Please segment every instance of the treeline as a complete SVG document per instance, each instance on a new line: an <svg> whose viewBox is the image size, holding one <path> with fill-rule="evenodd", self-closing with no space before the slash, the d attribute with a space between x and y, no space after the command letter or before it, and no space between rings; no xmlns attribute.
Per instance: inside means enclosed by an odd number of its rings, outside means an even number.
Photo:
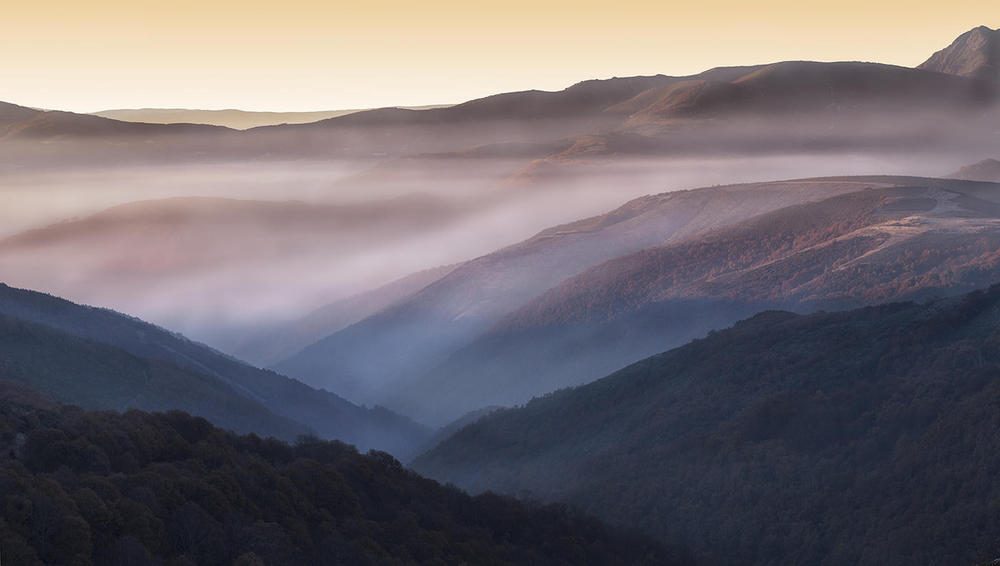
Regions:
<svg viewBox="0 0 1000 566"><path fill-rule="evenodd" d="M161 414L89 412L75 407L41 403L23 391L7 389L0 404L0 560L11 565L129 565L198 566L461 564L691 564L691 556L641 537L622 534L562 506L539 506L488 493L475 497L416 475L384 452L359 453L351 446L304 436L294 445L253 435L241 436L213 427L208 421L175 411Z"/></svg>

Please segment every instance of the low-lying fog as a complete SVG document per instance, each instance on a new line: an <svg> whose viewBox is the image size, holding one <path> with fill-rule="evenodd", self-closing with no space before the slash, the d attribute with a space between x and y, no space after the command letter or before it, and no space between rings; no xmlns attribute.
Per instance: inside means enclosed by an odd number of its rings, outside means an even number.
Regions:
<svg viewBox="0 0 1000 566"><path fill-rule="evenodd" d="M251 328L295 319L331 301L368 290L418 270L473 258L526 238L549 226L604 212L640 195L719 184L832 175L877 174L943 175L985 156L894 154L838 154L698 159L643 159L564 164L542 178L517 176L529 161L481 158L411 159L386 162L252 162L94 169L76 171L7 173L0 178L0 236L6 237L74 218L80 219L123 203L175 197L215 197L274 202L274 206L242 208L222 201L187 208L168 201L133 207L0 243L0 280L132 314L227 350L242 340ZM283 206L280 202L301 200L309 206Z"/></svg>
<svg viewBox="0 0 1000 566"><path fill-rule="evenodd" d="M331 162L280 162L256 163L238 162L135 166L118 168L88 168L76 170L34 171L0 174L0 197L5 205L0 208L0 238L25 230L100 211L112 206L134 201L182 196L208 196L268 200L316 200L330 197L330 186L337 181L370 167L372 163L343 161Z"/></svg>

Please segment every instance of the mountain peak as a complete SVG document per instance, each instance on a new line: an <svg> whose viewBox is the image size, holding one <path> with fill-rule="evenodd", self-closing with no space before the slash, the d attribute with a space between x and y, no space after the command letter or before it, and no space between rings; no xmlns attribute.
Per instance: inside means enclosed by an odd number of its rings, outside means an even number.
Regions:
<svg viewBox="0 0 1000 566"><path fill-rule="evenodd" d="M951 45L937 52L917 68L933 71L981 79L1000 80L1000 30L994 30L986 26L979 26L959 36Z"/></svg>

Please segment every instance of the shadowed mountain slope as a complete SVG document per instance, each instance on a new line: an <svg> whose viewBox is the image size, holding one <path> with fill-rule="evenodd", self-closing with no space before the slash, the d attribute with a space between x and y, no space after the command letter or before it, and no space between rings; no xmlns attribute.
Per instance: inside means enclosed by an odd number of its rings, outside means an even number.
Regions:
<svg viewBox="0 0 1000 566"><path fill-rule="evenodd" d="M221 427L243 433L253 432L288 440L313 432L309 427L274 414L261 403L248 397L232 385L213 375L165 361L137 356L118 348L5 315L0 315L0 379L18 382L63 402L76 404L86 408L121 411L135 409L164 411L178 409L207 418Z"/></svg>
<svg viewBox="0 0 1000 566"><path fill-rule="evenodd" d="M931 56L927 61L921 64L918 68L938 72L989 80L1000 80L1000 30L994 30L985 26L980 26L961 35L952 44Z"/></svg>
<svg viewBox="0 0 1000 566"><path fill-rule="evenodd" d="M861 565L976 564L997 555L998 515L994 511L1000 456L996 403L1000 390L1000 336L996 323L1000 314L1000 287L923 305L906 303L806 316L767 311L726 330L632 365L594 383L535 399L522 408L497 411L462 429L413 464L418 471L472 490L528 491L543 499L572 502L617 524L632 526L724 559L763 565L857 564Z"/></svg>
<svg viewBox="0 0 1000 566"><path fill-rule="evenodd" d="M429 285L450 273L456 266L442 266L412 274L372 290L324 306L297 320L266 331L262 334L254 336L234 349L234 356L258 364L267 365L281 361L313 343L410 297Z"/></svg>
<svg viewBox="0 0 1000 566"><path fill-rule="evenodd" d="M766 308L842 308L913 296L966 291L997 280L993 246L998 235L998 186L986 183L899 177L853 177L765 183L679 192L638 199L608 214L547 230L527 241L464 264L410 298L320 341L275 367L310 384L333 389L358 402L381 404L438 425L482 406L517 403L559 387L586 382L643 357L681 343Z"/></svg>
<svg viewBox="0 0 1000 566"><path fill-rule="evenodd" d="M50 170L71 167L119 166L126 163L183 161L217 159L241 155L262 155L262 150L240 141L237 131L217 126L194 124L154 124L125 122L88 114L33 109L0 102L0 170L19 171L37 169Z"/></svg>
<svg viewBox="0 0 1000 566"><path fill-rule="evenodd" d="M0 102L0 127L4 132L13 125L36 116L40 112L37 110L4 102Z"/></svg>
<svg viewBox="0 0 1000 566"><path fill-rule="evenodd" d="M79 305L48 295L0 285L0 314L89 341L100 342L103 349L109 346L140 358L164 362L167 367L177 366L188 372L211 377L210 382L223 384L244 399L232 401L259 404L279 416L301 424L301 430L309 429L326 438L335 438L367 448L374 447L392 452L405 459L416 446L430 436L430 430L381 408L371 409L357 406L329 392L315 389L273 372L258 369L166 330L112 311ZM126 405L156 409L170 408L167 399L160 399L156 389L144 389L140 387L135 395L149 405ZM34 357L13 364L45 363ZM109 394L98 388L91 394L99 396ZM128 379L136 379L139 374L127 372ZM67 402L78 402L76 398L64 397ZM66 364L72 365L73 357L66 357ZM137 387L134 381L121 386ZM99 405L95 408L108 408L114 405ZM70 385L79 388L82 384Z"/></svg>
<svg viewBox="0 0 1000 566"><path fill-rule="evenodd" d="M383 398L405 380L425 372L529 300L569 277L605 260L686 237L786 206L869 187L873 184L850 179L754 184L674 192L639 198L605 214L548 229L523 242L460 265L413 296L308 347L274 367L309 383L333 389L356 401L369 402Z"/></svg>
<svg viewBox="0 0 1000 566"><path fill-rule="evenodd" d="M962 108L979 102L975 82L902 67L872 63L853 63L782 62L752 69L731 81L689 80L659 88L645 106L631 114L627 126L653 121L681 118L747 114L758 116L830 112L840 114L870 110L892 110L896 107L918 105Z"/></svg>
<svg viewBox="0 0 1000 566"><path fill-rule="evenodd" d="M796 61L742 68L728 68L724 74L707 73L668 81L606 110L625 119L615 130L579 136L571 147L534 162L518 174L521 179L571 174L581 161L639 156L676 157L680 156L830 153L841 151L973 151L996 143L995 129L1000 119L996 81L874 63L844 62L829 63Z"/></svg>
<svg viewBox="0 0 1000 566"><path fill-rule="evenodd" d="M602 111L651 87L673 80L670 76L652 76L586 81L556 92L534 90L499 94L448 107L419 110L388 108L365 111L308 124L273 126L251 129L245 134L257 143L299 147L314 153L318 147L328 154L393 156L463 151L478 147L499 144L536 144L589 133L608 131L621 123L623 117Z"/></svg>
<svg viewBox="0 0 1000 566"><path fill-rule="evenodd" d="M848 308L886 301L966 292L1000 281L1000 185L946 180L874 177L872 183L899 183L898 187L872 188L782 209L672 243L606 261L560 283L501 320L438 367L394 389L395 397L379 401L417 418L433 414L457 415L481 406L519 403L556 388L584 383L651 354L682 343L767 308L803 310ZM432 398L420 397L420 390L444 392Z"/></svg>
<svg viewBox="0 0 1000 566"><path fill-rule="evenodd" d="M576 117L600 115L605 109L617 103L628 99L645 90L676 79L662 75L633 77L583 81L560 91L544 91L534 90L497 94L443 108L416 110L397 108L376 109L296 127L296 129L317 129L333 126L367 124L397 123L426 124L453 122L509 120L532 120L572 116Z"/></svg>

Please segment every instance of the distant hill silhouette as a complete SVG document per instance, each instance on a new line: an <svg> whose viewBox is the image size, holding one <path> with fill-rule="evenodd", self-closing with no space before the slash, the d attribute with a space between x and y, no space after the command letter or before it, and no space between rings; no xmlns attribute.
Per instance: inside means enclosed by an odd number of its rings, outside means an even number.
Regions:
<svg viewBox="0 0 1000 566"><path fill-rule="evenodd" d="M47 326L0 314L0 379L16 382L62 401L93 409L123 411L131 409L160 410L182 410L210 419L221 427L243 433L254 432L291 441L300 435L314 433L309 427L272 413L259 401L245 394L238 386L208 372L166 361L137 356L117 347L72 335Z"/></svg>
<svg viewBox="0 0 1000 566"><path fill-rule="evenodd" d="M0 166L45 164L58 152L60 165L229 159L346 158L380 158L431 153L463 152L484 146L554 143L561 140L596 136L603 141L599 152L592 143L584 156L636 154L702 154L713 151L751 153L787 151L792 148L826 151L836 148L875 148L901 150L982 142L990 131L983 114L995 123L996 82L997 31L981 27L968 32L916 69L869 63L788 62L742 67L722 67L682 78L662 75L584 81L556 92L533 90L498 94L446 107L420 109L388 108L361 111L309 123L261 126L244 132L186 124L127 123L98 116L5 107L0 110L0 142L7 146ZM751 124L724 124L713 120L721 116L759 119ZM874 130L871 123L871 112L887 112ZM778 123L760 123L761 118L780 119ZM937 136L919 135L929 129L937 130Z"/></svg>
<svg viewBox="0 0 1000 566"><path fill-rule="evenodd" d="M358 407L327 391L319 391L281 375L256 368L171 332L113 311L79 305L48 295L0 285L0 315L5 317L4 343L0 347L0 357L7 379L15 379L66 402L97 409L187 410L241 432L254 432L288 439L310 431L323 437L339 439L359 446L390 451L405 459L432 431L386 410Z"/></svg>
<svg viewBox="0 0 1000 566"><path fill-rule="evenodd" d="M308 123L362 111L362 109L318 111L288 112L250 111L232 109L216 110L146 108L138 109L113 109L91 113L98 116L122 121L163 124L185 123L214 125L243 130L255 127L271 125ZM414 109L421 109L442 107L447 105L429 105L409 108Z"/></svg>

